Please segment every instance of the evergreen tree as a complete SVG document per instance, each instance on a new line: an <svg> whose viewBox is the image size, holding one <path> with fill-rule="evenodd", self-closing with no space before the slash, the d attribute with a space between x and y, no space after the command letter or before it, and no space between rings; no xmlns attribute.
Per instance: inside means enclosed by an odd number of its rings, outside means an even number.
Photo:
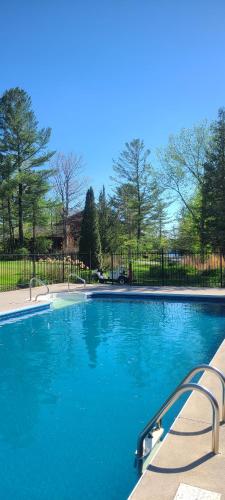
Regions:
<svg viewBox="0 0 225 500"><path fill-rule="evenodd" d="M101 267L102 262L101 251L101 245L99 231L98 219L98 215L94 197L94 192L91 186L86 193L86 198L81 227L81 230L79 246L79 251L82 259L88 267L91 259L91 268L93 269Z"/></svg>
<svg viewBox="0 0 225 500"><path fill-rule="evenodd" d="M139 248L140 239L144 234L145 228L148 223L148 218L153 208L156 201L155 185L152 179L152 170L148 159L151 152L145 146L143 141L139 139L135 139L130 142L125 144L125 147L119 156L118 160L114 162L113 168L117 176L114 180L117 184L115 191L115 204L119 206L123 221L126 226L126 220L130 220L127 226L129 233L129 237L136 237L137 249Z"/></svg>
<svg viewBox="0 0 225 500"><path fill-rule="evenodd" d="M222 251L223 255L225 255L225 109L220 108L218 114L218 119L212 124L212 138L208 149L204 173L203 193L205 217L206 222L205 227L205 240L210 243L213 249Z"/></svg>
<svg viewBox="0 0 225 500"><path fill-rule="evenodd" d="M37 237L37 226L47 227L49 217L47 217L47 211L46 213L47 204L45 196L49 189L48 180L50 173L48 170L43 170L38 173L30 173L27 178L27 184L26 191L24 194L24 218L27 222L28 227L32 227L32 253L38 252Z"/></svg>
<svg viewBox="0 0 225 500"><path fill-rule="evenodd" d="M113 196L111 201L114 208L118 215L121 224L121 228L125 238L128 242L132 240L136 240L137 230L136 212L134 209L134 199L136 195L135 188L130 183L124 183L116 187L114 196ZM135 247L138 242L134 241Z"/></svg>
<svg viewBox="0 0 225 500"><path fill-rule="evenodd" d="M98 210L99 230L101 245L102 252L105 254L116 251L119 247L121 243L121 225L119 219L118 214L112 207L110 202L106 196L105 188L104 185L101 191L100 191L98 203Z"/></svg>
<svg viewBox="0 0 225 500"><path fill-rule="evenodd" d="M51 132L50 128L42 129L38 129L38 123L32 110L31 105L31 99L27 93L22 89L16 87L5 92L0 99L0 154L2 157L1 166L3 162L5 170L7 164L8 176L8 181L11 177L16 185L18 215L17 213L18 222L19 246L23 248L24 240L24 193L26 190L26 185L27 175L31 173L34 168L44 165L51 157L55 153L46 151L46 148L49 141ZM12 196L8 192L8 205ZM12 227L12 219L9 223Z"/></svg>

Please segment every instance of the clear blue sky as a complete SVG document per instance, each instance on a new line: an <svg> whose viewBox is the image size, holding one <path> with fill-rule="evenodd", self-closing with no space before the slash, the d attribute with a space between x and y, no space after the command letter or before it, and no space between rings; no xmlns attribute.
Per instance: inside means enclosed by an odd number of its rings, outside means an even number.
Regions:
<svg viewBox="0 0 225 500"><path fill-rule="evenodd" d="M154 150L167 142L170 133L175 133L182 127L187 127L205 118L212 119L216 117L218 107L225 105L225 0L13 0L1 0L1 28L0 32L1 62L0 93L9 87L20 86L32 96L33 107L41 126L52 126L51 147L59 151L83 153L86 164L86 172L96 189L104 182L108 187L112 166L112 157L116 158L124 143L135 137L143 138L147 146Z"/></svg>

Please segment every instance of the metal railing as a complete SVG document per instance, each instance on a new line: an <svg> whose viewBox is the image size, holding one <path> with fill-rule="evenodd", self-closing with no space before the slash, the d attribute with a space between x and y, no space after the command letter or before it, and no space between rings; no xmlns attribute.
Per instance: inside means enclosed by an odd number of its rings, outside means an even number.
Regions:
<svg viewBox="0 0 225 500"><path fill-rule="evenodd" d="M48 292L42 293L40 293L36 295L35 300L36 302L38 297L46 295L49 293L49 288L47 284L45 283L40 279L36 277L32 277L29 283L29 299L31 302L32 298L32 283L36 281L37 282L38 282L42 285L46 287L47 291Z"/></svg>
<svg viewBox="0 0 225 500"><path fill-rule="evenodd" d="M212 452L217 455L219 451L219 428L220 424L219 415L219 406L217 401L213 394L206 388L195 383L186 383L178 386L154 416L148 423L140 434L138 438L136 455L140 462L145 457L143 453L143 448L144 440L148 435L156 427L161 428L161 421L163 417L168 411L171 407L179 398L183 394L187 392L193 391L197 391L203 394L210 401L212 409Z"/></svg>
<svg viewBox="0 0 225 500"><path fill-rule="evenodd" d="M199 365L191 370L188 374L183 380L180 385L186 384L186 383L190 382L193 377L198 373L202 372L203 371L207 371L212 373L220 380L222 387L222 421L225 421L225 375L217 368L210 365L204 364L200 365Z"/></svg>
<svg viewBox="0 0 225 500"><path fill-rule="evenodd" d="M212 449L213 453L218 453L219 441L219 409L218 402L210 391L206 388L198 384L190 383L191 379L198 373L206 371L210 372L220 380L222 387L222 421L225 421L225 374L217 368L206 364L201 364L192 369L185 377L174 391L164 403L159 410L148 423L138 437L137 450L136 454L138 459L141 460L145 458L144 451L144 441L147 436L150 436L154 429L161 429L161 422L163 417L180 396L182 394L186 392L195 390L203 393L210 401L212 408Z"/></svg>
<svg viewBox="0 0 225 500"><path fill-rule="evenodd" d="M68 276L68 291L70 291L70 279L71 277L75 277L78 280L83 284L84 288L86 287L86 280L82 278L74 273L70 273Z"/></svg>

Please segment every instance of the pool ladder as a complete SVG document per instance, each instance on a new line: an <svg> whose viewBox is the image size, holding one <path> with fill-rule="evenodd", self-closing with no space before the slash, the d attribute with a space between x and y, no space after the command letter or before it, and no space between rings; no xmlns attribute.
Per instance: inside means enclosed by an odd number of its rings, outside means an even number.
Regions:
<svg viewBox="0 0 225 500"><path fill-rule="evenodd" d="M32 277L29 283L29 299L31 302L32 298L32 283L36 281L37 282L38 282L42 285L46 287L47 291L48 292L42 293L40 293L36 295L34 300L37 301L37 298L41 296L45 296L45 295L49 294L49 288L47 284L40 279L36 277Z"/></svg>
<svg viewBox="0 0 225 500"><path fill-rule="evenodd" d="M68 293L70 290L70 278L73 277L78 278L76 279L80 280L80 281L83 285L85 289L86 285L86 280L82 278L76 274L74 273L70 273L68 276Z"/></svg>
<svg viewBox="0 0 225 500"><path fill-rule="evenodd" d="M205 387L196 383L192 383L190 382L197 373L207 371L212 373L220 380L222 387L222 421L225 421L225 375L218 369L210 365L205 364L201 364L192 369L163 404L159 410L147 424L138 436L136 456L136 463L141 474L153 457L158 447L161 443L161 438L163 434L164 430L162 426L162 418L183 393L195 391L202 393L211 403L212 411L212 450L213 454L218 454L219 450L219 430L220 426L219 407L217 400L211 392Z"/></svg>

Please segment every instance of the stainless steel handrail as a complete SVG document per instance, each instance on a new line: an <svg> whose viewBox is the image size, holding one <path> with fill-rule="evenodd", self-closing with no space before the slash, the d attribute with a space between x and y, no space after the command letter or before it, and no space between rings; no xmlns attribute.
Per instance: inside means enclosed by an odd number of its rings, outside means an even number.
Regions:
<svg viewBox="0 0 225 500"><path fill-rule="evenodd" d="M76 274L74 273L70 273L68 276L68 292L70 289L69 287L70 283L70 277L74 277L73 276L75 277L83 283L84 287L86 287L86 280L82 278Z"/></svg>
<svg viewBox="0 0 225 500"><path fill-rule="evenodd" d="M185 384L191 381L192 378L198 373L202 371L208 371L212 373L217 376L221 382L222 388L222 421L225 421L225 375L217 368L210 365L204 364L200 365L199 365L191 370L188 374L183 380L180 385Z"/></svg>
<svg viewBox="0 0 225 500"><path fill-rule="evenodd" d="M137 446L137 450L136 454L138 459L143 459L143 443L145 438L153 428L159 426L162 418L181 395L187 392L195 390L205 395L210 402L212 407L212 450L214 454L218 454L219 450L219 427L220 423L219 416L219 407L218 403L216 399L210 391L206 388L195 383L186 383L178 386L175 390L161 407L160 409L148 423L140 434L138 438Z"/></svg>
<svg viewBox="0 0 225 500"><path fill-rule="evenodd" d="M29 283L29 293L30 297L29 299L31 302L32 298L32 285L33 281L36 281L40 283L41 285L46 286L47 290L47 292L43 293L37 294L35 298L35 301L37 301L37 299L39 296L46 295L49 293L49 288L46 283L43 282L40 278L34 277L32 278L31 279Z"/></svg>

